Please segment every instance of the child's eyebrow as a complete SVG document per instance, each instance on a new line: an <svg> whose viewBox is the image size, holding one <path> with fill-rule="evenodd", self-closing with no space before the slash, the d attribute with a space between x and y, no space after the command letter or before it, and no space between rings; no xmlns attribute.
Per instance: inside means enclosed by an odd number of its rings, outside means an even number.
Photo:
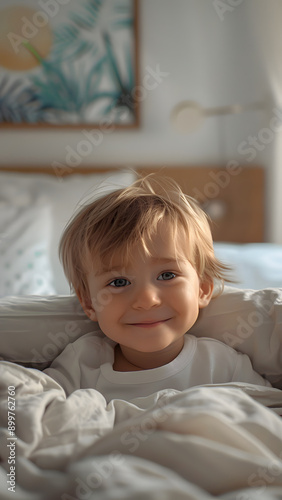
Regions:
<svg viewBox="0 0 282 500"><path fill-rule="evenodd" d="M150 260L154 263L166 264L167 263L176 264L186 260L183 258L178 258L178 259L174 256L172 257L150 257ZM106 266L95 273L96 276L100 276L119 271L123 270L124 272L124 267L122 264L114 266L106 268Z"/></svg>
<svg viewBox="0 0 282 500"><path fill-rule="evenodd" d="M165 262L169 263L171 262L173 263L181 261L185 261L184 260L183 258L177 258L174 256L172 257L152 257L151 260L153 261L167 263Z"/></svg>
<svg viewBox="0 0 282 500"><path fill-rule="evenodd" d="M111 273L112 272L116 271L120 271L122 269L122 265L119 265L115 266L107 268L102 268L96 272L95 273L96 276L100 276Z"/></svg>

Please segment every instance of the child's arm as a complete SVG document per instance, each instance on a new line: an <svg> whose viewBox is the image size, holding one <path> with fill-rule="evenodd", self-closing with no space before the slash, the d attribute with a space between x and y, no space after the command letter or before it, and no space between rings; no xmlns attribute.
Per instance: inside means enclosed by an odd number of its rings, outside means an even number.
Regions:
<svg viewBox="0 0 282 500"><path fill-rule="evenodd" d="M231 347L217 340L209 338L197 338L197 345L198 353L206 368L210 370L211 382L212 383L242 382L271 387L271 384L254 370L250 358L245 354L239 353Z"/></svg>
<svg viewBox="0 0 282 500"><path fill-rule="evenodd" d="M234 372L232 381L243 382L248 382L253 384L267 386L272 387L270 383L263 377L256 372L253 368L250 358L246 354L242 354L235 351L235 355L237 356L237 361Z"/></svg>
<svg viewBox="0 0 282 500"><path fill-rule="evenodd" d="M74 349L73 344L69 344L62 352L52 363L50 367L44 370L44 372L51 377L62 386L65 391L67 395L80 388L80 369L78 361L77 356Z"/></svg>
<svg viewBox="0 0 282 500"><path fill-rule="evenodd" d="M43 371L58 382L63 388L68 395L77 390L83 388L95 388L100 371L100 366L103 362L110 361L107 347L105 347L103 341L104 337L95 331L84 335L72 343L67 345L63 351L53 362L50 367Z"/></svg>

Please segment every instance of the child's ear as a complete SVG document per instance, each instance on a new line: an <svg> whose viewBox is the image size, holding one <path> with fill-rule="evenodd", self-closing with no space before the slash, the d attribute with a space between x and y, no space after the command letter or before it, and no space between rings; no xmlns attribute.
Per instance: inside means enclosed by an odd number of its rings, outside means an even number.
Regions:
<svg viewBox="0 0 282 500"><path fill-rule="evenodd" d="M207 306L211 300L214 287L214 285L212 281L208 279L206 279L200 283L199 296L199 308L203 308Z"/></svg>
<svg viewBox="0 0 282 500"><path fill-rule="evenodd" d="M86 315L93 321L97 322L97 316L95 311L92 305L91 298L87 295L83 295L78 291L76 291L77 296L82 307Z"/></svg>

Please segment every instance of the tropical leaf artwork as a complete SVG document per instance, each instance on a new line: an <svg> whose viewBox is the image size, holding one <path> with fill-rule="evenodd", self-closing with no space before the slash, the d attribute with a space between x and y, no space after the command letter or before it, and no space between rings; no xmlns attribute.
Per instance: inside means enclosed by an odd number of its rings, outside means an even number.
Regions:
<svg viewBox="0 0 282 500"><path fill-rule="evenodd" d="M8 76L3 76L0 82L0 122L5 123L5 122L18 123L24 122L35 123L40 120L40 105L35 98L32 91L28 88L24 88L20 79L10 82Z"/></svg>
<svg viewBox="0 0 282 500"><path fill-rule="evenodd" d="M20 49L34 62L34 67L27 71L14 71L1 66L1 51L0 54L0 123L27 124L36 124L40 123L60 125L69 124L97 124L106 119L121 125L135 124L136 120L136 104L132 98L135 81L135 62L133 57L135 40L133 0L71 0L66 7L61 6L61 12L54 18L52 28L52 48L47 56L43 56L32 38L22 38Z"/></svg>

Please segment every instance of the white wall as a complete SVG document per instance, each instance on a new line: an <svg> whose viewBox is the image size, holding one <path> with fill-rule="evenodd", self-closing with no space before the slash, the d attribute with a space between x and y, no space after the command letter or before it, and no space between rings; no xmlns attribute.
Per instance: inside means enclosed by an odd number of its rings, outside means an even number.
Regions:
<svg viewBox="0 0 282 500"><path fill-rule="evenodd" d="M93 149L92 153L81 160L81 165L95 165L186 164L223 163L233 158L248 163L250 155L238 152L238 146L250 136L256 135L266 122L266 115L259 111L228 117L215 117L207 119L201 129L189 135L180 135L171 127L170 114L173 108L179 101L187 99L196 101L205 107L209 107L239 103L248 103L265 99L267 88L249 27L245 0L230 3L237 6L228 8L221 18L215 7L215 2L210 0L140 0L140 84L150 68L154 70L159 66L160 70L168 74L154 90L150 90L141 105L141 126L139 130L117 131L103 136L102 143ZM84 136L80 130L23 130L0 130L0 164L50 164L55 160L66 164L66 146L75 149ZM253 163L267 165L271 152L271 144L256 154ZM221 3L228 5L230 0Z"/></svg>

